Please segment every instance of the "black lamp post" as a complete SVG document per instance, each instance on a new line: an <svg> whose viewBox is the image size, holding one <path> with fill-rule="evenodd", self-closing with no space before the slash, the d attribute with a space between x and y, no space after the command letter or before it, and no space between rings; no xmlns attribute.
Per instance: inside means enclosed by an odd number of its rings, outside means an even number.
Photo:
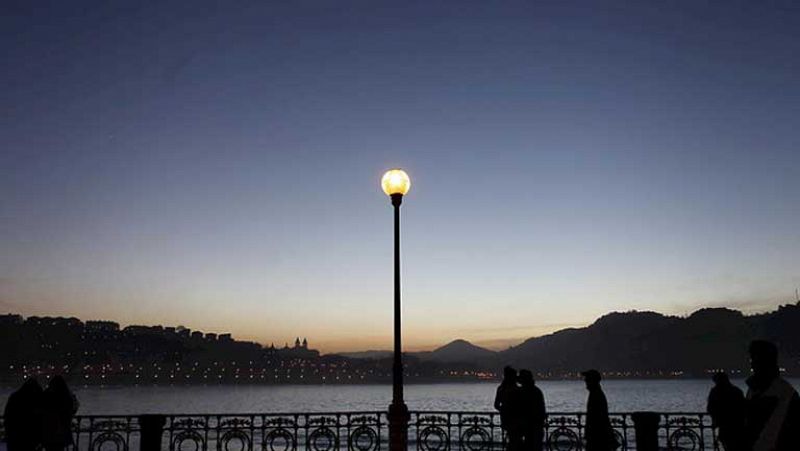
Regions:
<svg viewBox="0 0 800 451"><path fill-rule="evenodd" d="M390 451L407 451L407 433L409 417L408 409L403 398L403 374L401 328L400 252L400 208L403 196L407 193L410 187L410 180L407 174L399 169L392 169L384 174L381 182L384 192L390 197L394 210L394 346L392 376L393 384L392 401L390 405L388 414Z"/></svg>

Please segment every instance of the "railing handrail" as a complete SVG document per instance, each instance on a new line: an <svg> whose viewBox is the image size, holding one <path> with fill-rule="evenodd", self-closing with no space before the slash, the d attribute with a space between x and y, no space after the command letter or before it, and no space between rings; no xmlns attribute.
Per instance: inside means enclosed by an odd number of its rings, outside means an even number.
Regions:
<svg viewBox="0 0 800 451"><path fill-rule="evenodd" d="M168 417L188 417L193 416L214 417L237 416L309 416L362 415L366 414L375 415L387 414L387 410L354 410L352 411L331 411L309 412L255 412L233 413L167 413L153 412L122 414L78 414L73 417L77 419L110 418L125 418L138 417L144 415L162 415ZM450 415L454 414L479 415L499 415L498 411L460 410L418 410L410 409L408 413L415 414ZM648 410L661 415L673 416L695 416L704 417L710 415L706 412L692 411L664 411ZM581 416L586 415L586 411L547 411L547 416ZM609 416L629 416L639 411L610 411ZM5 418L1 414L0 419Z"/></svg>
<svg viewBox="0 0 800 451"><path fill-rule="evenodd" d="M77 419L108 418L125 418L138 417L144 415L161 415L169 417L186 417L193 416L214 417L237 416L311 416L356 415L361 414L380 415L387 414L387 410L354 410L350 411L291 412L254 412L232 413L169 413L153 412L122 414L78 414L73 417ZM499 412L491 410L419 410L409 409L410 414L423 414L442 415L455 414L478 415L499 415ZM669 416L695 416L704 417L710 415L706 412L692 411L667 411L647 410L647 411ZM547 416L579 416L586 415L586 411L547 411ZM629 416L639 411L610 411L609 416ZM1 414L0 419L5 418Z"/></svg>

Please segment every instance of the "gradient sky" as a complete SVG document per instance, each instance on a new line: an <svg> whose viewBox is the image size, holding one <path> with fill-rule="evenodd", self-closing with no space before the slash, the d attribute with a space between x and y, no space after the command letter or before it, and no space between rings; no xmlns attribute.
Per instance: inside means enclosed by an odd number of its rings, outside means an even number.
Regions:
<svg viewBox="0 0 800 451"><path fill-rule="evenodd" d="M791 301L800 278L800 14L797 2L600 1L228 1L187 0L131 2L4 1L0 7L0 312L59 315L133 323L178 325L281 345L299 335L324 351L391 347L391 206L378 185L384 169L406 168L413 182L403 208L404 324L407 349L426 349L459 337L494 346L568 326L584 325L610 310L648 309L682 315L700 306L730 306L753 312Z"/></svg>

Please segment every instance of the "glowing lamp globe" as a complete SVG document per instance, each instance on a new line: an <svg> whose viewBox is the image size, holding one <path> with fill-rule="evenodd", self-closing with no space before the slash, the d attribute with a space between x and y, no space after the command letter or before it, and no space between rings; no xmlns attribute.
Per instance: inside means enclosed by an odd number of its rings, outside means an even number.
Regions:
<svg viewBox="0 0 800 451"><path fill-rule="evenodd" d="M385 173L382 178L381 183L383 191L389 196L397 194L404 195L410 190L410 178L402 169L392 169Z"/></svg>

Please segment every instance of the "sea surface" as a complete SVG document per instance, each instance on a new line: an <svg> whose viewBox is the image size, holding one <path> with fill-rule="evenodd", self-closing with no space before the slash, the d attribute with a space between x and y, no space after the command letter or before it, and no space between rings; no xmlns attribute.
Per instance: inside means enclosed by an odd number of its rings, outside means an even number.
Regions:
<svg viewBox="0 0 800 451"><path fill-rule="evenodd" d="M180 386L72 387L80 402L79 414L119 414L170 413L175 414L220 413L371 411L386 410L391 397L391 385L307 385L267 386L245 385L241 386ZM640 410L704 412L707 395L713 383L709 380L682 379L678 380L610 380L602 382L612 412L623 412ZM405 387L406 402L411 410L450 410L491 411L496 383L445 383L411 385ZM543 391L549 411L571 412L584 410L587 394L582 381L541 381L537 383ZM11 389L3 387L0 391L0 409L4 406ZM800 380L792 379L792 385L800 388ZM744 389L743 380L734 380L735 384Z"/></svg>

